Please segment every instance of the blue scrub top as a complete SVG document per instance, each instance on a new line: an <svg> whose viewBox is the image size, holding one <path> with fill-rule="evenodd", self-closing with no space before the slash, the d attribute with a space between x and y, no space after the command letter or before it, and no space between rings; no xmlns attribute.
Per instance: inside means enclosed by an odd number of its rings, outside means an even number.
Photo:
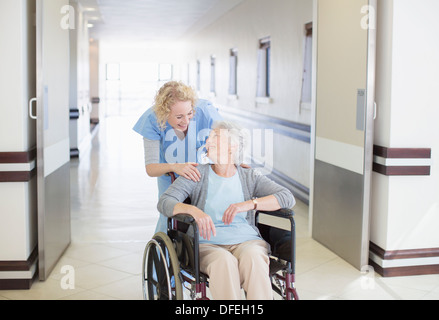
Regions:
<svg viewBox="0 0 439 320"><path fill-rule="evenodd" d="M176 135L174 130L167 121L165 130L160 128L153 107L149 109L142 115L134 126L133 130L149 140L160 140L160 163L182 163L191 162L202 163L204 152L205 154L205 144L211 130L212 125L215 121L219 121L223 120L218 111L209 101L200 99L197 103L195 110L195 114L189 125L188 132L184 140L180 140ZM171 178L168 174L158 177L159 198L167 189L171 183Z"/></svg>

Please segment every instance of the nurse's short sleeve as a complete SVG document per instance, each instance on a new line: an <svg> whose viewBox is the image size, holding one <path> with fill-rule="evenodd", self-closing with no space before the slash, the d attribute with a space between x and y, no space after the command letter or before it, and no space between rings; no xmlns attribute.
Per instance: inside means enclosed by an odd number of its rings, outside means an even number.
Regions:
<svg viewBox="0 0 439 320"><path fill-rule="evenodd" d="M154 113L151 109L149 109L141 116L133 128L133 130L149 140L160 140L161 138L161 131L158 125L157 120Z"/></svg>
<svg viewBox="0 0 439 320"><path fill-rule="evenodd" d="M214 122L219 121L223 121L223 118L219 113L217 108L213 106L211 102L207 100L201 100L199 105L203 110L204 115L205 119L207 122L207 128L211 128Z"/></svg>

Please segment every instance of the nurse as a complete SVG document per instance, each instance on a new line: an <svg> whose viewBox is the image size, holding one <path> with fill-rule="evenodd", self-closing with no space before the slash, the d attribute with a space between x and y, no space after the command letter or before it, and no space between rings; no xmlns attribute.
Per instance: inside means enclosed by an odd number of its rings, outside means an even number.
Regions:
<svg viewBox="0 0 439 320"><path fill-rule="evenodd" d="M222 120L216 108L207 100L197 100L194 90L181 82L171 81L162 86L155 97L155 104L142 115L133 128L136 132L143 136L144 141L145 161L146 171L149 176L158 178L159 198L172 183L170 173L174 172L176 177L181 176L194 181L199 181L201 177L197 165L204 162L206 140L210 134L212 123ZM167 218L161 214L155 231L167 232Z"/></svg>

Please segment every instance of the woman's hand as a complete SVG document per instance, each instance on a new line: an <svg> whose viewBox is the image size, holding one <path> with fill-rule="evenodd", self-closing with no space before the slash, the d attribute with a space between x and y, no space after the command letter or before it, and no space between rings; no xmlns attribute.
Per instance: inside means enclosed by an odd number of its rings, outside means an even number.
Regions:
<svg viewBox="0 0 439 320"><path fill-rule="evenodd" d="M199 171L196 167L198 166L198 163L176 163L172 165L172 171L185 178L189 180L193 180L195 182L199 182L201 178L201 175Z"/></svg>
<svg viewBox="0 0 439 320"><path fill-rule="evenodd" d="M173 215L183 214L187 214L193 217L198 225L199 233L204 239L210 240L212 234L216 237L216 230L213 221L210 216L195 206L188 204L182 203L178 203L174 206Z"/></svg>
<svg viewBox="0 0 439 320"><path fill-rule="evenodd" d="M194 218L198 226L199 232L200 235L205 239L210 240L211 236L211 234L216 237L216 231L215 226L211 217L202 211L201 210L197 210L197 211L191 214Z"/></svg>
<svg viewBox="0 0 439 320"><path fill-rule="evenodd" d="M254 206L252 201L246 201L244 202L232 204L227 208L223 215L222 221L223 221L225 225L230 225L233 221L236 215L241 212L245 212L253 209Z"/></svg>
<svg viewBox="0 0 439 320"><path fill-rule="evenodd" d="M252 200L249 200L241 203L232 204L227 208L223 215L222 220L226 226L232 223L234 218L238 213L253 210L255 209L255 205ZM257 199L258 202L256 210L271 211L279 210L281 208L277 199L273 194L268 196L262 197Z"/></svg>

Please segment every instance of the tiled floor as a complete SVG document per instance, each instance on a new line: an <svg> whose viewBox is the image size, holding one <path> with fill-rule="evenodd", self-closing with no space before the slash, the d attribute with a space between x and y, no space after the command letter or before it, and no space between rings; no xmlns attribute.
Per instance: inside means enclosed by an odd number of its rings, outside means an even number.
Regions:
<svg viewBox="0 0 439 320"><path fill-rule="evenodd" d="M155 179L146 176L143 164L143 147L141 139L131 129L134 119L127 117L123 118L107 118L101 125L93 140L92 147L88 153L82 155L81 162L73 161L71 166L72 242L47 281L43 282L35 281L31 289L23 291L0 291L0 299L31 299L35 300L74 299L126 299L133 300L142 299L141 272L143 249L153 234L158 215L156 211L157 191ZM299 202L295 208L297 231L297 272L296 283L300 298L306 300L329 299L384 299L388 300L401 299L439 299L439 275L393 278L382 278L377 275L371 277L361 273L334 254L310 238L308 230L307 206ZM65 287L73 284L75 289Z"/></svg>

